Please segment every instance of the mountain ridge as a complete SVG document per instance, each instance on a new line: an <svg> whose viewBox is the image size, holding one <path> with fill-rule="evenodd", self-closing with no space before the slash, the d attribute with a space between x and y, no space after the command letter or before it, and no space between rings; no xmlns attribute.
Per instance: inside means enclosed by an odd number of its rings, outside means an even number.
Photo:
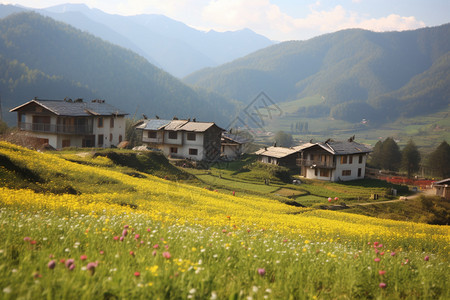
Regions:
<svg viewBox="0 0 450 300"><path fill-rule="evenodd" d="M375 99L398 90L405 86L416 76L429 70L438 59L450 51L450 23L439 26L408 31L380 33L359 29L349 29L323 35L304 41L290 41L277 44L260 50L234 61L215 68L209 68L198 71L184 78L186 83L213 90L230 98L247 103L258 93L263 90L278 103L318 95L324 99L329 111L324 110L324 115L329 114L331 108L342 103L363 102L370 106L376 103ZM372 108L377 118L386 112L382 109ZM439 97L443 100L449 94ZM397 107L397 114L401 114ZM357 118L364 118L361 114Z"/></svg>
<svg viewBox="0 0 450 300"><path fill-rule="evenodd" d="M172 118L175 114L179 117L196 117L200 120L208 120L223 124L227 124L228 116L234 112L234 104L219 95L191 88L174 77L151 64L144 58L128 50L112 44L73 27L33 12L23 12L0 19L0 50L5 66L14 66L18 64L22 68L15 68L17 74L3 73L0 82L3 92L2 98L6 109L23 103L34 97L52 98L61 99L67 96L73 98L101 98L133 115L133 111L150 115L157 114L166 118ZM27 73L37 74L33 77L52 81L52 89L45 94L35 94L39 91L45 92L29 82L21 80L23 91L17 91L11 78L27 78ZM72 95L57 87L58 80L72 91L81 93ZM202 111L196 108L202 106Z"/></svg>

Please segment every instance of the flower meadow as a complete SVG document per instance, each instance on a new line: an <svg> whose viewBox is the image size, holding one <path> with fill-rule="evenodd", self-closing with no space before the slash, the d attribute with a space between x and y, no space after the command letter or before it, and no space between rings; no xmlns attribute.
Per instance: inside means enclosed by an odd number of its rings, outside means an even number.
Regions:
<svg viewBox="0 0 450 300"><path fill-rule="evenodd" d="M27 169L46 179L34 184L34 190L15 186L6 180L0 189L0 292L1 299L141 299L417 299L449 299L450 293L447 284L449 280L449 227L385 220L341 213L289 206L265 197L247 194L227 194L143 174L139 178L127 175L124 168L116 167L105 158L86 158L90 163L82 164L71 162L55 154L40 153L0 142L0 154L22 168ZM50 193L62 185L70 184L78 193ZM2 181L9 176L19 180L20 176L1 166Z"/></svg>

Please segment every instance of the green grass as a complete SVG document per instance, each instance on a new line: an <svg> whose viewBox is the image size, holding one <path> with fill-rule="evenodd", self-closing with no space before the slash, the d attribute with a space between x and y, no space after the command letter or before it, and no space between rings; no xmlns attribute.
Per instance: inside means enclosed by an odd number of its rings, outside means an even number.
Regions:
<svg viewBox="0 0 450 300"><path fill-rule="evenodd" d="M42 179L41 187L47 189L46 193L17 195L34 195L39 201L28 204L9 202L10 194L0 194L0 299L9 299L448 299L450 295L448 284L448 258L447 227L389 221L318 210L290 210L267 222L267 208L255 211L255 221L249 224L239 221L239 213L228 215L221 207L202 207L202 203L213 196L216 201L225 196L151 177L133 179L132 188L141 190L132 191L121 181L130 177L125 172L140 172L129 167L117 165L105 157L82 157L74 164L49 155L42 159L40 154L2 144L0 149L21 171L1 167L0 180L8 182L11 174L17 175L8 183L21 182L26 185L33 176ZM218 178L219 182L233 183L223 191L228 191L240 184L242 188L236 197L228 197L239 208L245 208L238 199L254 192L273 194L279 192L318 193L328 186L328 191L355 193L359 191L383 188L382 182L370 181L343 185L309 181L299 186L288 184L269 186L249 182ZM54 185L69 182L85 193L99 194L97 198L87 195L103 205L95 210L76 204L54 208L41 204L51 196ZM304 216L305 222L317 225L305 236L300 235L285 220L288 216L293 221ZM120 215L109 206L109 196L116 202L138 203L149 208L130 209ZM200 225L182 218L192 208L201 213L191 220L212 219L208 225ZM218 177L201 170L191 170L192 174L216 181ZM155 209L157 201L165 205L172 204L172 210L180 208L181 216L162 205L162 211ZM433 202L421 201L421 205L429 211L437 209ZM246 165L220 170L228 176ZM337 224L357 226L352 235ZM296 198L317 200L324 198L310 194ZM183 190L188 196L172 193L171 188ZM63 195L60 199L78 199L82 196ZM368 221L375 232L363 231ZM65 264L71 258L74 262L73 269L69 269ZM405 239L402 234L409 231L417 233ZM262 188L275 188L275 191L261 191ZM95 263L95 269L87 270L91 263ZM172 214L178 219L164 218ZM397 235L385 235L393 230Z"/></svg>
<svg viewBox="0 0 450 300"><path fill-rule="evenodd" d="M247 192L261 193L264 194L271 193L279 189L279 187L270 185L258 184L244 182L229 180L231 179L220 178L216 176L205 174L197 174L197 178L206 184L211 187L218 188L223 188L229 190L236 190Z"/></svg>
<svg viewBox="0 0 450 300"><path fill-rule="evenodd" d="M432 299L447 299L450 295L448 285L448 272L445 255L390 247L388 240L378 249L386 255L376 255L373 245L374 241L363 245L339 239L317 242L294 236L285 236L263 230L246 230L224 225L223 229L191 225L180 226L155 222L136 215L114 217L103 215L86 215L73 212L70 216L60 212L9 207L0 209L2 224L0 228L0 276L2 299L249 299L335 299L339 298L360 299L402 299L409 298ZM124 226L129 227L123 242L113 239L123 235ZM69 269L65 263L73 258L73 269ZM87 269L90 263L96 263L95 268ZM379 288L380 283L386 284L386 288ZM395 256L388 255L392 251L396 252ZM384 271L385 275L379 275L380 270ZM429 262L423 259L429 255ZM381 261L373 261L377 256Z"/></svg>

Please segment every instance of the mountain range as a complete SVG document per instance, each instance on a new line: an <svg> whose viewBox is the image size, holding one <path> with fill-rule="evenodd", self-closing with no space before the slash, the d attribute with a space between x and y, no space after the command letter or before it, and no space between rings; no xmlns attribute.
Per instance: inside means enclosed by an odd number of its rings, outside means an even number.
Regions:
<svg viewBox="0 0 450 300"><path fill-rule="evenodd" d="M368 119L375 125L394 120L400 116L413 117L449 109L450 92L450 24L410 31L378 33L359 29L344 30L303 41L290 41L272 45L216 67L208 67L184 77L182 81L161 69L161 61L147 53L142 45L134 42L150 28L158 28L160 36L171 36L184 35L192 43L200 43L203 36L216 37L217 43L228 40L225 36L244 33L248 30L231 33L200 32L162 16L144 15L129 17L114 16L83 6L66 5L49 8L44 12L75 21L98 30L98 36L36 13L19 13L28 9L6 5L0 7L0 75L0 91L4 109L10 108L36 97L61 99L65 97L80 98L101 98L133 115L144 113L149 116L156 114L164 118L179 117L195 117L200 120L214 121L223 126L262 91L276 103L289 103L289 114L295 118L331 117L352 122ZM164 51L174 61L187 59L177 42ZM112 20L119 20L124 34L112 29ZM148 45L159 44L158 38L149 33ZM301 99L317 99L305 106ZM199 60L206 64L211 61L203 56ZM217 52L216 61L226 60L221 56ZM136 31L134 38L127 30ZM132 46L136 48L135 52L128 49ZM9 124L15 120L10 115Z"/></svg>
<svg viewBox="0 0 450 300"><path fill-rule="evenodd" d="M151 116L156 114L165 118L171 118L175 115L186 118L195 117L199 120L209 121L213 120L220 124L225 124L229 115L234 113L235 105L225 98L215 93L193 88L183 83L178 79L151 64L144 58L131 51L115 45L65 24L32 12L11 15L0 20L0 86L3 108L8 109L32 99L36 96L43 99L84 98L88 100L95 98L103 99L134 116L144 114ZM6 119L10 124L14 121L12 114L6 114Z"/></svg>
<svg viewBox="0 0 450 300"><path fill-rule="evenodd" d="M182 77L200 69L206 67L216 66L233 60L275 43L265 37L247 29L237 31L217 32L212 30L208 32L197 30L182 23L162 15L151 14L128 16L109 14L97 9L91 9L83 4L63 4L43 9L34 9L22 8L9 5L0 6L0 17L19 11L33 10L41 14L66 23L115 44L131 50L144 57L151 63L178 77Z"/></svg>
<svg viewBox="0 0 450 300"><path fill-rule="evenodd" d="M392 120L399 116L411 117L428 113L448 107L450 96L450 23L436 27L419 29L411 31L378 33L359 29L352 29L324 35L305 41L292 41L280 43L255 52L244 57L218 67L200 70L183 79L186 83L215 91L220 94L244 103L250 102L260 91L265 91L275 102L284 102L314 96L321 100L311 107L298 107L297 115L301 117L322 116L330 116L339 119L356 121L367 118L381 122Z"/></svg>

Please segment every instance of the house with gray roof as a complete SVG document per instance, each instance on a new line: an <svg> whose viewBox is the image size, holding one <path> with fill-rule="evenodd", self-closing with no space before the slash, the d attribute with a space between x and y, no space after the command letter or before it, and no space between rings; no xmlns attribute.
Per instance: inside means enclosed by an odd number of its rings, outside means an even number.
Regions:
<svg viewBox="0 0 450 300"><path fill-rule="evenodd" d="M105 100L94 100L85 103L82 99L44 100L36 98L10 110L10 112L17 112L18 120L18 128L23 131L29 132L38 144L47 144L57 149L68 147L106 147L117 146L125 137L125 116L127 113L105 102Z"/></svg>
<svg viewBox="0 0 450 300"><path fill-rule="evenodd" d="M368 146L355 142L352 137L347 141L339 141L327 140L326 142L312 143L308 143L301 146L300 156L297 161L297 164L300 168L300 175L306 178L333 181L345 181L359 179L363 179L365 175L365 168L368 154L372 151Z"/></svg>
<svg viewBox="0 0 450 300"><path fill-rule="evenodd" d="M300 152L301 148L300 146L292 147L286 148L288 147L282 147L272 146L270 147L266 147L262 148L255 152L258 157L259 161L264 163L282 166L287 167L291 169L297 168L296 164L297 160L300 156Z"/></svg>
<svg viewBox="0 0 450 300"><path fill-rule="evenodd" d="M136 127L137 130L142 130L142 142L151 148L160 149L167 157L174 158L190 159L198 161L213 161L220 158L221 144L221 135L224 130L212 122L201 122L186 120L174 120L148 119L141 122Z"/></svg>

